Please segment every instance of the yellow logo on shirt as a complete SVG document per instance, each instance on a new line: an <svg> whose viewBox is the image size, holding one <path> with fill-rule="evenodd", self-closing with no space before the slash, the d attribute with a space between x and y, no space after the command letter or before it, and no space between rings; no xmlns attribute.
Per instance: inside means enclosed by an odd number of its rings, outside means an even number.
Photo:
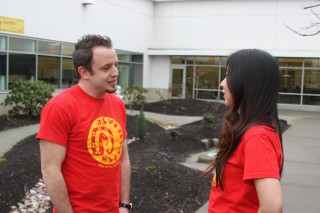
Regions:
<svg viewBox="0 0 320 213"><path fill-rule="evenodd" d="M120 124L116 122L113 118L105 117L98 117L92 124L88 136L87 146L88 150L92 157L100 163L106 168L115 166L119 161L122 152L123 136L123 132Z"/></svg>
<svg viewBox="0 0 320 213"><path fill-rule="evenodd" d="M212 180L212 187L216 187L217 186L216 183L216 174L214 174L214 176Z"/></svg>

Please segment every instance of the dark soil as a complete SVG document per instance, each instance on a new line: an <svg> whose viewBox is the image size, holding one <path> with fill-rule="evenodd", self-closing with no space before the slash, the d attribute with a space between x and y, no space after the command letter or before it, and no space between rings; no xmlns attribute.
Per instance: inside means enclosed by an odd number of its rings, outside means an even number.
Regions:
<svg viewBox="0 0 320 213"><path fill-rule="evenodd" d="M166 130L153 123L147 122L147 134L145 138L135 141L129 145L129 153L132 167L131 188L131 195L130 199L134 206L131 212L140 213L152 212L159 213L173 213L177 212L192 213L201 207L208 199L210 188L210 178L201 176L203 172L182 166L180 163L184 161L190 154L207 150L200 141L201 139L218 137L218 134L225 109L224 105L215 103L190 99L180 100L169 100L153 103L149 103L144 106L145 111L174 115L202 116L206 113L211 113L214 117L214 124L206 124L202 121L195 122L178 128L173 130ZM37 181L41 178L39 148L38 144L35 140L35 134L21 141L3 156L7 161L4 163L0 164L0 212L7 213L11 205L16 205L24 196L25 190L33 187ZM0 118L0 130L31 124L38 123L40 118L31 119L23 118L9 118L2 116ZM135 137L137 116L131 116L127 115L127 124L128 138ZM285 121L281 121L284 130L289 127ZM140 109L138 105L133 109Z"/></svg>

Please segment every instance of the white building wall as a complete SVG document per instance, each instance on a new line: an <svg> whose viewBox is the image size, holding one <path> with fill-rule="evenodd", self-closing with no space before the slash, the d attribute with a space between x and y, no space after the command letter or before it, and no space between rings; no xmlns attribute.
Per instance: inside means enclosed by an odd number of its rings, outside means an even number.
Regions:
<svg viewBox="0 0 320 213"><path fill-rule="evenodd" d="M149 65L150 70L147 71L148 74L143 76L145 77L143 86L148 89L148 100L151 101L155 101L163 98L167 99L169 94L168 89L170 85L170 73L171 69L170 58L169 56L149 56L149 60L151 63Z"/></svg>
<svg viewBox="0 0 320 213"><path fill-rule="evenodd" d="M282 57L320 57L319 44L320 36L303 37L296 34L285 27L285 23L297 30L313 22L318 21L314 15L308 10L301 9L311 1L291 0L201 0L160 1L155 3L150 0L94 0L94 5L83 6L80 0L56 0L52 1L46 0L13 0L7 1L1 0L0 16L6 16L25 20L25 36L69 42L76 42L83 34L94 33L110 36L116 49L144 53L144 66L143 87L156 90L169 88L170 74L170 55L228 55L237 49L248 48L260 48L268 51L275 56Z"/></svg>
<svg viewBox="0 0 320 213"><path fill-rule="evenodd" d="M158 56L156 57L152 57L152 63L150 72L150 82L154 82L153 83L148 85L151 87L158 88L167 88L169 87L170 65L170 57L168 56Z"/></svg>
<svg viewBox="0 0 320 213"><path fill-rule="evenodd" d="M197 1L180 1L160 2L156 3L155 9L154 28L154 42L150 49L150 53L155 55L162 54L160 50L164 50L163 54L170 54L170 49L173 53L177 50L183 50L185 54L201 50L213 54L219 52L228 55L235 50L245 48L258 48L266 50L272 53L276 53L280 56L290 55L292 51L297 56L307 56L320 57L319 48L317 44L320 40L320 36L305 37L297 35L285 27L285 23L293 28L298 30L312 22L318 21L310 11L301 8L311 1L291 0L228 0L223 0L209 1L199 0Z"/></svg>
<svg viewBox="0 0 320 213"><path fill-rule="evenodd" d="M48 0L13 0L7 1L1 0L0 12L0 16L5 16L24 20L25 26L25 32L24 36L69 42L76 42L82 35L90 33L95 34L100 34L110 36L114 43L115 48L143 53L145 53L152 42L153 24L153 2L146 0L94 0L94 5L83 6L80 0L56 0L52 1Z"/></svg>

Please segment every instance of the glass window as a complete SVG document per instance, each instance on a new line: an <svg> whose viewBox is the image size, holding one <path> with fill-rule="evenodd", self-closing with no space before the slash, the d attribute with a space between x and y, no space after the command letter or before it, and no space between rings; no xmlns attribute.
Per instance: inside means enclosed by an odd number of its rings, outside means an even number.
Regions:
<svg viewBox="0 0 320 213"><path fill-rule="evenodd" d="M0 36L0 50L7 50L7 37L4 36Z"/></svg>
<svg viewBox="0 0 320 213"><path fill-rule="evenodd" d="M304 63L304 67L307 68L320 68L320 59L305 59Z"/></svg>
<svg viewBox="0 0 320 213"><path fill-rule="evenodd" d="M172 68L171 79L171 97L176 97L181 98L184 96L183 92L184 74L184 68L180 67L174 67Z"/></svg>
<svg viewBox="0 0 320 213"><path fill-rule="evenodd" d="M171 64L185 64L185 57L177 56L172 56L171 59Z"/></svg>
<svg viewBox="0 0 320 213"><path fill-rule="evenodd" d="M130 65L128 64L119 64L118 66L119 76L118 83L121 87L125 89L129 87L130 85Z"/></svg>
<svg viewBox="0 0 320 213"><path fill-rule="evenodd" d="M220 60L221 66L226 67L227 63L227 61L228 57L220 57Z"/></svg>
<svg viewBox="0 0 320 213"><path fill-rule="evenodd" d="M193 78L194 74L194 66L187 66L186 69L186 98L193 98L194 77Z"/></svg>
<svg viewBox="0 0 320 213"><path fill-rule="evenodd" d="M304 95L303 98L303 104L306 105L320 105L320 96L312 96Z"/></svg>
<svg viewBox="0 0 320 213"><path fill-rule="evenodd" d="M187 59L187 64L189 65L193 65L195 61L195 57L187 57L186 61Z"/></svg>
<svg viewBox="0 0 320 213"><path fill-rule="evenodd" d="M130 62L130 55L127 53L120 51L117 52L118 59L119 61L124 62Z"/></svg>
<svg viewBox="0 0 320 213"><path fill-rule="evenodd" d="M300 102L301 96L299 95L282 94L281 94L279 94L278 99L278 103L289 104L300 104Z"/></svg>
<svg viewBox="0 0 320 213"><path fill-rule="evenodd" d="M217 67L199 66L198 65L195 69L195 88L206 89L218 89L219 85L219 68Z"/></svg>
<svg viewBox="0 0 320 213"><path fill-rule="evenodd" d="M143 84L143 64L132 64L131 66L132 78L132 82L130 83L134 84L141 85Z"/></svg>
<svg viewBox="0 0 320 213"><path fill-rule="evenodd" d="M301 58L278 58L278 62L280 67L302 67L303 63L303 59Z"/></svg>
<svg viewBox="0 0 320 213"><path fill-rule="evenodd" d="M63 58L62 61L62 89L69 88L74 85L75 85L77 81L76 76L77 76L74 70L72 59L67 58Z"/></svg>
<svg viewBox="0 0 320 213"><path fill-rule="evenodd" d="M131 62L143 63L143 55L139 54L135 54L131 55Z"/></svg>
<svg viewBox="0 0 320 213"><path fill-rule="evenodd" d="M36 57L37 56L33 55L10 53L9 56L9 89L11 89L11 86L13 82L19 79L28 80L35 80L36 61Z"/></svg>
<svg viewBox="0 0 320 213"><path fill-rule="evenodd" d="M58 42L50 42L42 41L38 41L38 53L49 54L60 55L61 44Z"/></svg>
<svg viewBox="0 0 320 213"><path fill-rule="evenodd" d="M295 93L300 93L301 91L302 70L302 68L298 69L288 68L280 68L280 92Z"/></svg>
<svg viewBox="0 0 320 213"><path fill-rule="evenodd" d="M7 57L6 53L2 52L0 52L0 90L6 90L7 88L7 80L6 76L7 77L6 73L7 63Z"/></svg>
<svg viewBox="0 0 320 213"><path fill-rule="evenodd" d="M320 94L320 69L316 70L305 70L304 75L304 84L303 93L314 94Z"/></svg>
<svg viewBox="0 0 320 213"><path fill-rule="evenodd" d="M199 57L200 56L196 57L196 59L195 64L200 65L219 65L220 59L219 57L207 56L203 56Z"/></svg>
<svg viewBox="0 0 320 213"><path fill-rule="evenodd" d="M195 96L196 98L207 99L216 99L218 94L217 95L217 91L219 87L219 67L205 66L199 66L195 67L195 87L196 91ZM197 90L200 89L202 90Z"/></svg>
<svg viewBox="0 0 320 213"><path fill-rule="evenodd" d="M31 53L35 53L36 51L36 42L35 40L25 39L12 37L10 38L9 39L9 48L11 51L26 52Z"/></svg>
<svg viewBox="0 0 320 213"><path fill-rule="evenodd" d="M43 56L39 56L38 59L38 79L55 86L57 88L61 88L59 87L60 71L59 73L60 67L60 58L54 57Z"/></svg>
<svg viewBox="0 0 320 213"><path fill-rule="evenodd" d="M62 46L62 55L65 56L72 56L72 55L74 51L74 45L72 44L67 44L63 43Z"/></svg>

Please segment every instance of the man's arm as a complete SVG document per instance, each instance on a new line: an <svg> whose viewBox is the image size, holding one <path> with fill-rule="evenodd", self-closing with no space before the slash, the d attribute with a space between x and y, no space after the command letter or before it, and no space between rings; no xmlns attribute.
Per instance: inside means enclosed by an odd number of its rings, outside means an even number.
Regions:
<svg viewBox="0 0 320 213"><path fill-rule="evenodd" d="M123 147L121 159L121 193L120 202L123 203L129 203L130 185L130 179L131 173L129 157L128 152L127 144L127 140L124 140L123 145ZM124 208L120 208L120 212L128 212L128 209Z"/></svg>
<svg viewBox="0 0 320 213"><path fill-rule="evenodd" d="M255 179L254 182L258 196L260 205L258 213L281 213L282 211L282 205L283 205L281 188L279 180L274 178L263 178L261 179Z"/></svg>
<svg viewBox="0 0 320 213"><path fill-rule="evenodd" d="M41 169L44 181L46 185L47 190L52 202L54 207L58 210L59 213L73 213L72 207L69 198L64 178L61 172L61 166L64 160L66 153L66 147L53 143L49 141L40 139L39 141L40 145L41 165Z"/></svg>

